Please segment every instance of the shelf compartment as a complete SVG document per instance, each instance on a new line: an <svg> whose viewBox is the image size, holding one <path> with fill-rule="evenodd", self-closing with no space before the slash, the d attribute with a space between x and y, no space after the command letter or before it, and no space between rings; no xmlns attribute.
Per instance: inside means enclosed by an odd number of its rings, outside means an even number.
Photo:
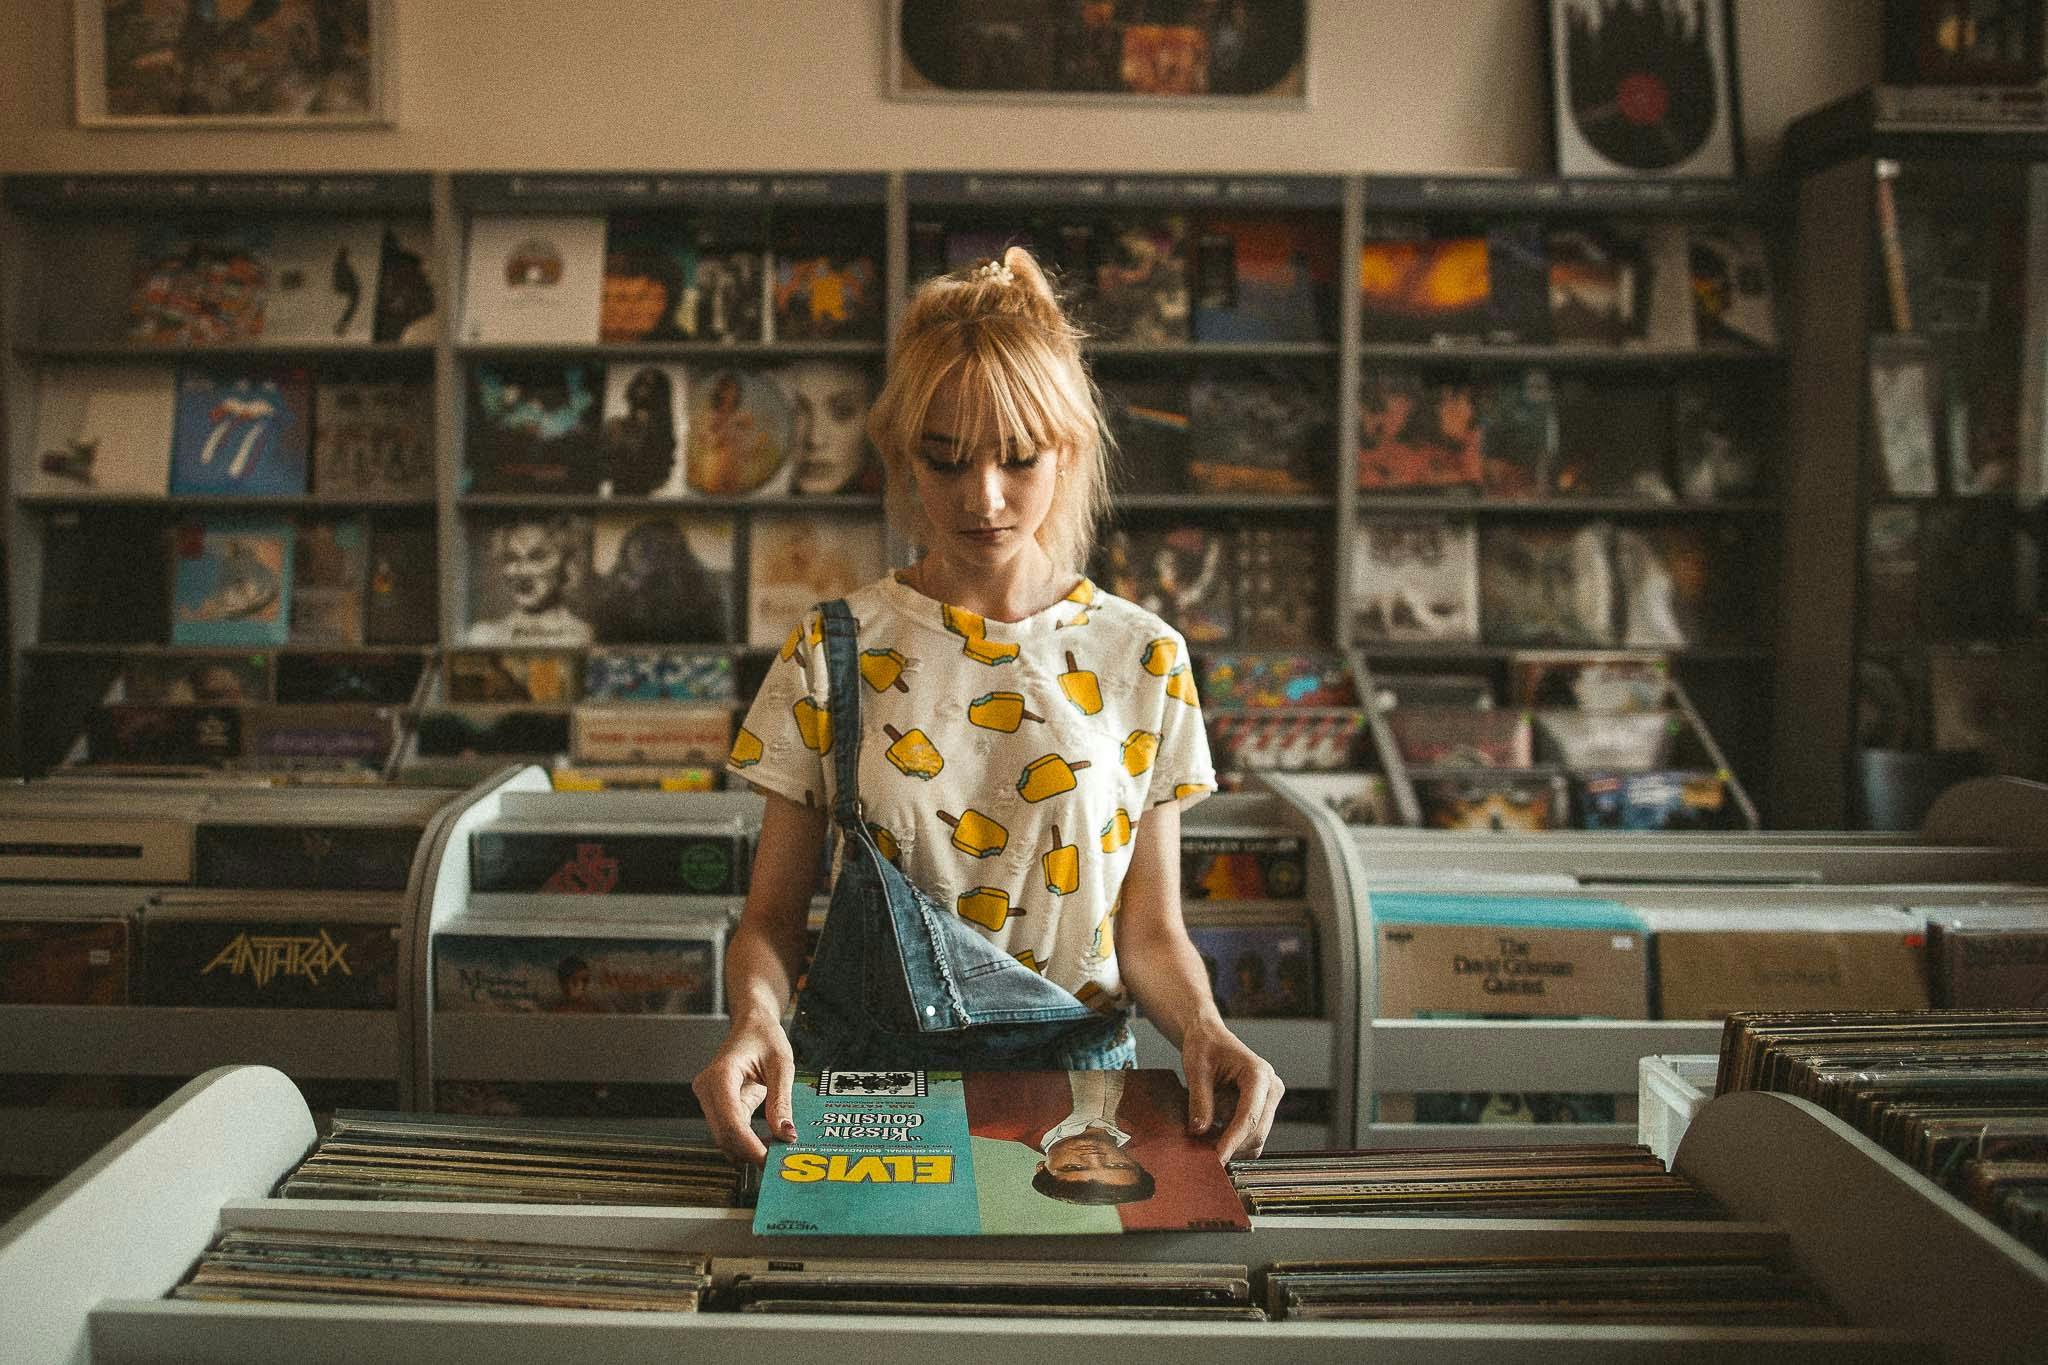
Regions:
<svg viewBox="0 0 2048 1365"><path fill-rule="evenodd" d="M1647 1055L1711 1052L1719 1048L1721 1021L1598 1020L1576 1019L1491 1020L1380 1019L1371 1022L1371 1076L1375 1092L1540 1090L1579 1093L1636 1094L1639 1057Z"/></svg>
<svg viewBox="0 0 2048 1365"><path fill-rule="evenodd" d="M799 510L827 513L880 513L884 502L879 495L851 494L764 497L694 496L679 498L610 497L595 495L569 495L538 493L462 494L456 504L464 510L548 508L584 510L661 511L683 512L760 510L777 512Z"/></svg>
<svg viewBox="0 0 2048 1365"><path fill-rule="evenodd" d="M1736 365L1776 365L1783 359L1778 351L1755 348L1716 347L1641 349L1587 346L1466 342L1439 344L1366 341L1357 348L1357 357L1366 364L1432 366L1507 366L1564 369L1674 369Z"/></svg>
<svg viewBox="0 0 2048 1365"><path fill-rule="evenodd" d="M360 360L377 363L409 361L430 362L436 348L428 344L325 342L314 340L240 341L231 343L171 345L134 341L114 341L91 343L30 343L15 348L23 359L46 362L135 361L149 359L218 362L226 364L302 361Z"/></svg>
<svg viewBox="0 0 2048 1365"><path fill-rule="evenodd" d="M886 348L880 340L798 341L765 342L668 342L600 343L465 342L457 345L457 354L466 358L496 360L713 360L766 361L826 357L881 359Z"/></svg>
<svg viewBox="0 0 2048 1365"><path fill-rule="evenodd" d="M395 1077L400 1055L397 1010L280 1010L131 1006L16 1006L0 1006L0 1072L193 1076L228 1063L266 1065L305 1079L374 1079Z"/></svg>

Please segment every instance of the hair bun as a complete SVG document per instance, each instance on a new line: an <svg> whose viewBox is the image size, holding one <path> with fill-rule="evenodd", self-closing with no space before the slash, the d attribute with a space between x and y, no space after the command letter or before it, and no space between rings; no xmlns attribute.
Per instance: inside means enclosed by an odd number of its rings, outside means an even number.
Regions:
<svg viewBox="0 0 2048 1365"><path fill-rule="evenodd" d="M1010 246L1005 251L999 267L1022 286L1034 305L1034 310L1049 320L1065 321L1064 316L1053 288L1039 264L1030 251L1020 246Z"/></svg>

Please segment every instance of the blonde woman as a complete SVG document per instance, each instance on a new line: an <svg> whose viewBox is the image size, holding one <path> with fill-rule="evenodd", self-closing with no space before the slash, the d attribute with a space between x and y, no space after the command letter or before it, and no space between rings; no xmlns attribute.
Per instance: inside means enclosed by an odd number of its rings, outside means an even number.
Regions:
<svg viewBox="0 0 2048 1365"><path fill-rule="evenodd" d="M1283 1089L1272 1068L1225 1027L1181 917L1179 882L1180 810L1214 790L1214 776L1184 639L1153 613L1100 590L1080 572L1107 501L1106 433L1076 332L1030 253L1011 247L1004 258L927 283L912 300L867 430L886 463L889 515L919 550L914 563L798 621L760 689L727 766L767 798L748 900L726 956L731 1031L694 1086L715 1137L735 1158L761 1162L766 1152L748 1124L758 1108L776 1137L794 1139L790 1096L794 1067L1081 1071L1134 1065L1128 1012L1135 1003L1179 1049L1190 1092L1190 1130L1212 1132L1219 1159L1260 1153ZM817 869L831 827L843 837L832 910L786 1027Z"/></svg>

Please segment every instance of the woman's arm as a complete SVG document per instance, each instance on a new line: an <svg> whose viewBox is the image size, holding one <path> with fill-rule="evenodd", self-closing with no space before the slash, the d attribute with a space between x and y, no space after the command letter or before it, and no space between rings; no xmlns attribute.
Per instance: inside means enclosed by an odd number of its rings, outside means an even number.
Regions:
<svg viewBox="0 0 2048 1365"><path fill-rule="evenodd" d="M1181 908L1179 869L1180 807L1169 802L1147 811L1136 828L1132 861L1125 879L1114 933L1124 982L1144 1013L1179 1050L1189 1093L1189 1128L1198 1134L1209 1130L1216 1112L1215 1093L1219 1083L1236 1091L1236 1109L1216 1145L1220 1158L1258 1156L1268 1137L1284 1087L1273 1068L1227 1029L1219 1013L1201 959L1187 936Z"/></svg>
<svg viewBox="0 0 2048 1365"><path fill-rule="evenodd" d="M791 1102L794 1068L792 1052L781 1021L801 965L808 915L829 820L828 813L764 791L766 802L744 909L726 950L725 969L729 1031L718 1052L691 1083L717 1145L734 1159L762 1164L767 1150L751 1128L752 1113L761 1108L772 1132L786 1141L795 1139Z"/></svg>

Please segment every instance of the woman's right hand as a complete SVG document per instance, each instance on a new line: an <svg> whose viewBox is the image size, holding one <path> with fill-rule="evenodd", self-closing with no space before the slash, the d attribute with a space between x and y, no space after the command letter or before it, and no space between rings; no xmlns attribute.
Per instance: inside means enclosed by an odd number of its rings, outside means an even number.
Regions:
<svg viewBox="0 0 2048 1365"><path fill-rule="evenodd" d="M761 1108L771 1133L781 1141L794 1141L797 1135L792 1116L793 1054L786 1032L777 1020L734 1024L712 1060L693 1078L692 1087L717 1146L734 1160L763 1166L768 1150L750 1125L754 1112Z"/></svg>

